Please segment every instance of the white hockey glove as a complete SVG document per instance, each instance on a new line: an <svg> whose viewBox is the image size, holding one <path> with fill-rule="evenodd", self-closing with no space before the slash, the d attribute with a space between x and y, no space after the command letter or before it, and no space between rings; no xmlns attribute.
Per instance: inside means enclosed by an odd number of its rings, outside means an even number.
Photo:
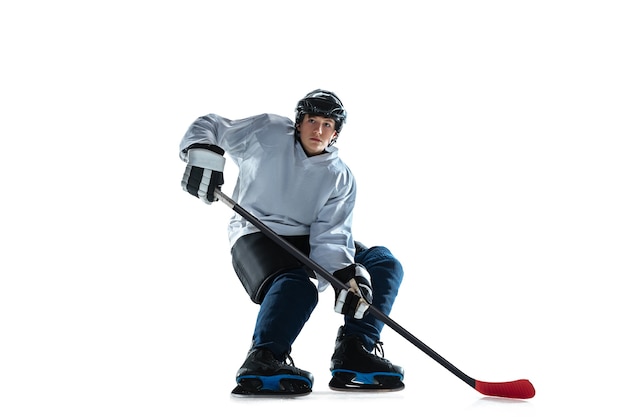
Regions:
<svg viewBox="0 0 626 417"><path fill-rule="evenodd" d="M225 163L224 150L215 145L203 144L195 144L187 148L187 166L182 179L181 184L183 189L192 195L209 204L217 200L213 194L216 189L220 190L224 182L223 175L223 171Z"/></svg>
<svg viewBox="0 0 626 417"><path fill-rule="evenodd" d="M363 265L356 263L337 271L333 275L349 287L349 291L343 288L335 289L335 312L359 319L363 318L373 299L372 290L369 273Z"/></svg>

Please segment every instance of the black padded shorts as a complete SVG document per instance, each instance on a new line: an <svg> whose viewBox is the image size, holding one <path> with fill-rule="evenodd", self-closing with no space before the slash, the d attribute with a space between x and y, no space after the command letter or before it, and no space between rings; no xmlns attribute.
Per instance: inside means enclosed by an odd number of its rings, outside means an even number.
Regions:
<svg viewBox="0 0 626 417"><path fill-rule="evenodd" d="M314 273L307 268L291 254L261 232L241 236L233 246L231 250L233 268L252 301L257 304L261 303L270 284L277 275L289 269L305 267L310 276L314 278ZM281 236L308 257L310 251L309 234L299 236Z"/></svg>

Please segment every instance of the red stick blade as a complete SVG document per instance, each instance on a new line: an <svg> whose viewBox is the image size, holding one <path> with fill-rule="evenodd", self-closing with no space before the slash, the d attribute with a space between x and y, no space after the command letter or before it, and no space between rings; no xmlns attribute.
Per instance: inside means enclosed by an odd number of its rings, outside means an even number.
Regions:
<svg viewBox="0 0 626 417"><path fill-rule="evenodd" d="M475 389L484 395L521 399L528 399L534 397L535 393L535 389L530 381L526 379L513 381L494 383L475 380Z"/></svg>

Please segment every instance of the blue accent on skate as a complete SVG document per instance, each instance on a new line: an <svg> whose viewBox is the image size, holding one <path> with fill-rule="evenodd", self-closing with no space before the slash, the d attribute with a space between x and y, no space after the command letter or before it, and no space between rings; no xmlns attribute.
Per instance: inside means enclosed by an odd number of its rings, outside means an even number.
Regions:
<svg viewBox="0 0 626 417"><path fill-rule="evenodd" d="M283 391L280 385L280 381L284 379L299 380L304 382L311 387L312 385L311 381L308 378L296 375L281 374L281 375L264 376L258 375L245 375L240 377L236 379L237 384L238 383L245 379L257 379L261 381L262 385L262 390L265 390L279 392Z"/></svg>
<svg viewBox="0 0 626 417"><path fill-rule="evenodd" d="M354 374L354 377L352 378L352 382L361 384L370 385L378 385L379 383L376 379L377 376L385 376L396 377L400 379L398 380L403 380L403 375L398 373L384 372L379 372L365 373L357 372L353 370L343 369L336 369L331 371L332 376L338 373L349 374Z"/></svg>

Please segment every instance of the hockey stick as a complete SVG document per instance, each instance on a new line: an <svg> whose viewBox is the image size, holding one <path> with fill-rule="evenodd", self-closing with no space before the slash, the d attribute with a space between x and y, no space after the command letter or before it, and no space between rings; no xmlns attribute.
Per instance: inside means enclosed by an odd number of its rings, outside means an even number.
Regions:
<svg viewBox="0 0 626 417"><path fill-rule="evenodd" d="M486 382L477 380L468 376L437 353L381 311L370 305L367 311L391 328L474 389L484 395L520 399L534 398L535 390L531 382L526 379L504 382ZM316 272L335 287L348 289L347 285L343 283L284 239L277 234L258 219L219 190L215 189L214 195L221 201L259 229L263 233L288 252L303 264Z"/></svg>

